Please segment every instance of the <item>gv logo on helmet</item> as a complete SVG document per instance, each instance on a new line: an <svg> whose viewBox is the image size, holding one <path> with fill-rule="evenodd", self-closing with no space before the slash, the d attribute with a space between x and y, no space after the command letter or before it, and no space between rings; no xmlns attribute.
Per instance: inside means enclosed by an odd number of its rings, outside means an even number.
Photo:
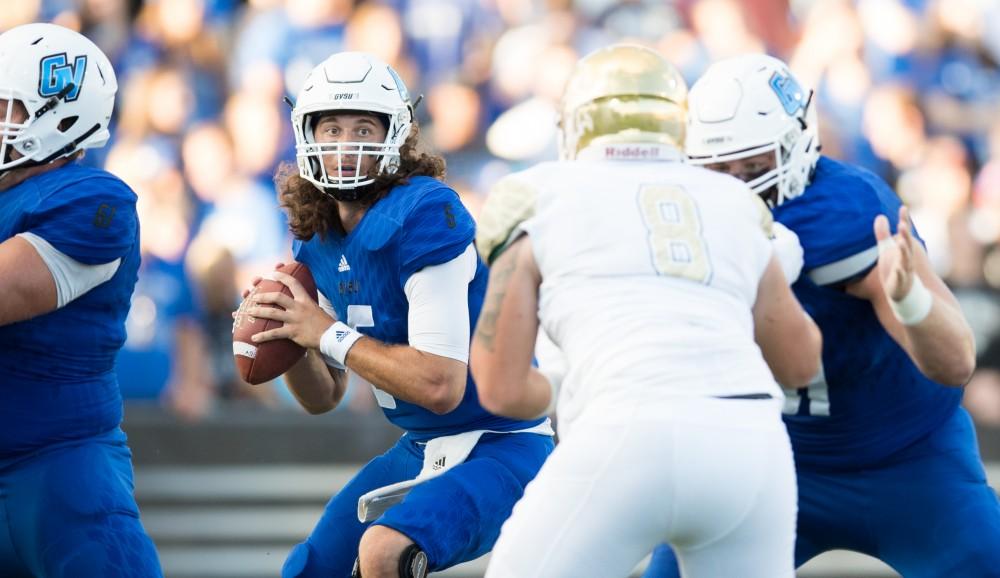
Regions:
<svg viewBox="0 0 1000 578"><path fill-rule="evenodd" d="M807 104L806 94L793 77L783 74L779 71L775 71L768 82L772 89L779 99L786 113L793 116L800 110L804 110Z"/></svg>
<svg viewBox="0 0 1000 578"><path fill-rule="evenodd" d="M65 96L65 101L69 102L77 99L82 85L87 65L87 55L77 56L72 64L69 64L66 53L60 53L43 57L40 62L40 72L38 92L42 97L49 97L58 96L68 84L73 84L72 88Z"/></svg>

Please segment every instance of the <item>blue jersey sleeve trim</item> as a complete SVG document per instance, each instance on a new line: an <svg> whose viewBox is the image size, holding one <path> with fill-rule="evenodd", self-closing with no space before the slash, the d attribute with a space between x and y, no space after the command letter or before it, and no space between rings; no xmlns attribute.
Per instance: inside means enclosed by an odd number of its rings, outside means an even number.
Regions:
<svg viewBox="0 0 1000 578"><path fill-rule="evenodd" d="M806 274L816 285L827 286L842 282L855 276L871 268L878 261L878 247L874 246L843 259L813 269Z"/></svg>

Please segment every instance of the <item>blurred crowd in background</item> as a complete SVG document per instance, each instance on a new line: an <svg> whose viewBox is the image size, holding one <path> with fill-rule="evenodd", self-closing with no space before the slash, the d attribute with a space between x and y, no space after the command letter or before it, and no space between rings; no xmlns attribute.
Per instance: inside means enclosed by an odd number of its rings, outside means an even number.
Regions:
<svg viewBox="0 0 1000 578"><path fill-rule="evenodd" d="M627 39L659 48L692 83L711 61L751 51L766 51L789 61L802 82L817 89L824 154L866 166L888 180L909 205L936 268L956 292L977 335L980 367L968 389L966 403L980 424L1000 424L1000 0L2 0L0 31L28 21L52 21L81 31L105 50L117 69L120 88L111 144L83 161L119 174L139 194L143 264L128 323L128 341L119 361L120 382L127 398L161 403L186 419L203 419L222 403L245 403L277 408L294 405L281 383L253 387L241 383L231 358L231 315L250 279L290 259L290 239L271 179L278 165L295 159L286 95L294 98L306 73L332 53L343 50L371 51L397 69L413 93L425 95L416 112L427 144L448 159L448 179L475 215L493 181L532 162L555 159L555 111L565 79L577 58L610 42ZM355 390L342 411L375 412L370 393Z"/></svg>

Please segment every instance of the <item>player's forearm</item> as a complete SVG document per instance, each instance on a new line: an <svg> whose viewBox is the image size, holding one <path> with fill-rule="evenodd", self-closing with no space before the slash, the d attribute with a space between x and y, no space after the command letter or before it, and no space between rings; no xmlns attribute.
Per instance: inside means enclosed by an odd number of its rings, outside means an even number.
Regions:
<svg viewBox="0 0 1000 578"><path fill-rule="evenodd" d="M340 402L343 397L346 387L346 372L328 368L318 351L309 349L304 357L288 371L283 376L287 386L300 405L309 413L315 415L327 412L335 408Z"/></svg>
<svg viewBox="0 0 1000 578"><path fill-rule="evenodd" d="M468 373L466 364L460 361L420 351L410 346L386 344L372 338L364 338L357 341L348 352L345 364L353 371L376 387L397 398L420 406L437 414L444 414L456 409L464 396Z"/></svg>
<svg viewBox="0 0 1000 578"><path fill-rule="evenodd" d="M975 368L975 347L973 335L952 292L933 271L924 249L911 239L889 243L883 238L885 248L880 250L879 265L862 280L847 287L847 294L870 301L882 326L905 351L914 363L927 378L945 385L962 386L969 380ZM876 220L876 236L885 236L888 226L883 216ZM899 247L912 246L910 272L904 265L906 255ZM885 254L891 257L886 266L891 272L887 275L881 268ZM905 208L900 208L900 223L908 223ZM901 224L901 235L908 230Z"/></svg>
<svg viewBox="0 0 1000 578"><path fill-rule="evenodd" d="M474 373L480 400L483 407L492 413L510 418L526 420L537 418L545 413L552 400L553 388L547 378L534 368L528 366L527 371L514 374L507 372L489 372L479 371Z"/></svg>
<svg viewBox="0 0 1000 578"><path fill-rule="evenodd" d="M913 361L924 375L933 380L944 385L961 386L968 382L975 368L975 346L973 334L961 313L957 308L945 302L939 297L935 296L930 312L925 319L915 325L904 325L897 320L892 320L899 324L899 329L905 336L903 346Z"/></svg>

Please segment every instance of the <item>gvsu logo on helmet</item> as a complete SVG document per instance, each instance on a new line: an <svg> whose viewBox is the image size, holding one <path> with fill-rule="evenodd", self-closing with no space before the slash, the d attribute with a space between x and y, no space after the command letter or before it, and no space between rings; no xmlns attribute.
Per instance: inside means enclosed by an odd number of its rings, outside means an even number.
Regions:
<svg viewBox="0 0 1000 578"><path fill-rule="evenodd" d="M47 56L41 59L38 93L44 98L59 96L68 85L73 85L65 95L65 101L70 102L77 99L83 82L87 65L87 55L78 55L70 65L66 53L60 53Z"/></svg>

